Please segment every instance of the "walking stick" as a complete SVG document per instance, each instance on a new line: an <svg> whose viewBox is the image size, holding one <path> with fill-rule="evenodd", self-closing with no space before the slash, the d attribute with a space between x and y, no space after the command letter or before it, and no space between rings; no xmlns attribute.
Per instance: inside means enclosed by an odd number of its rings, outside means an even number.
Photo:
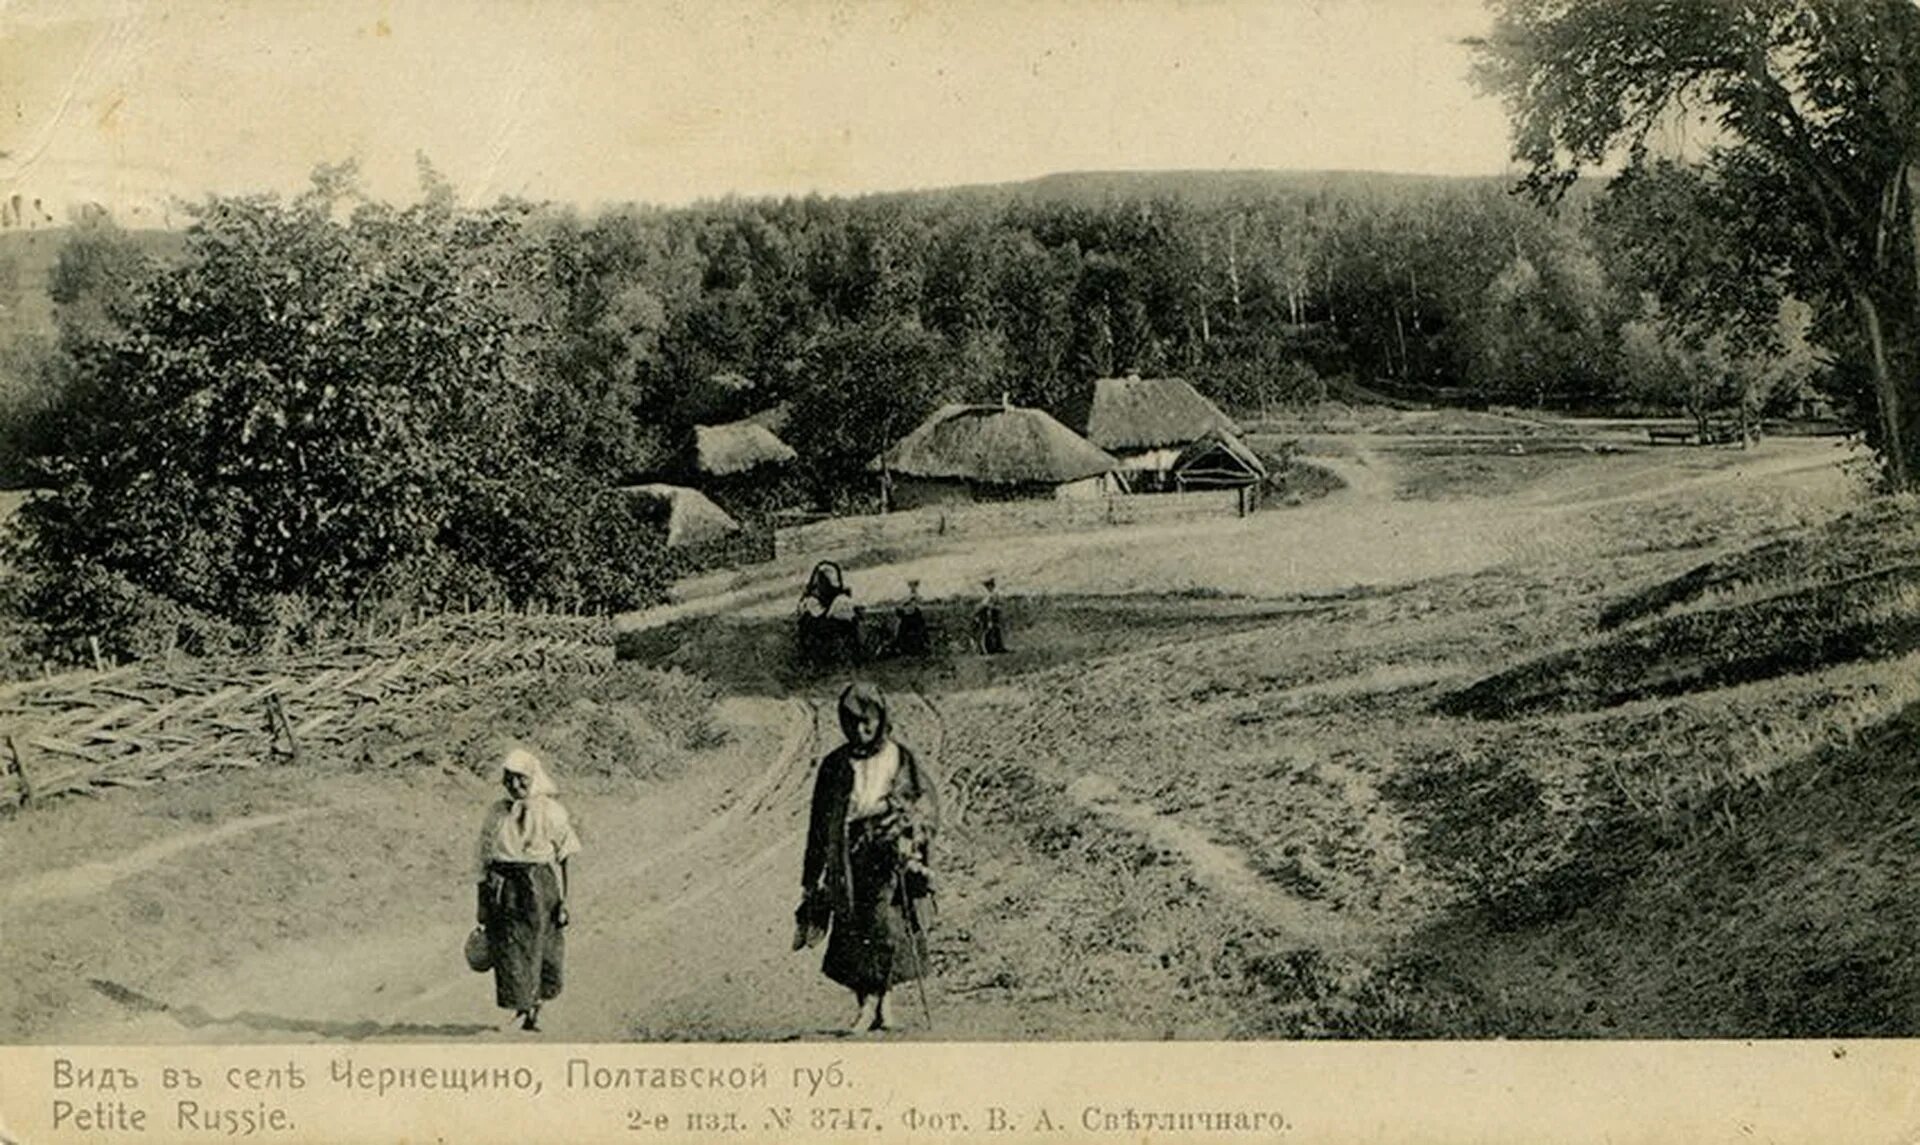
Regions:
<svg viewBox="0 0 1920 1145"><path fill-rule="evenodd" d="M924 937L925 933L919 922L913 898L907 891L905 867L896 861L895 884L911 931ZM925 976L929 968L922 960L915 980L928 1030L932 1028L931 1012L925 987Z"/></svg>

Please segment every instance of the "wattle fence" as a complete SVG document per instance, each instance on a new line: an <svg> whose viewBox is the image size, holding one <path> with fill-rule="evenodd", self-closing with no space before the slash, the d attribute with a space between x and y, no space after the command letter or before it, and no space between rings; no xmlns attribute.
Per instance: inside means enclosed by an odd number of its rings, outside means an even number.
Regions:
<svg viewBox="0 0 1920 1145"><path fill-rule="evenodd" d="M0 809L113 787L140 787L211 772L316 756L374 766L388 765L430 746L422 737L452 710L497 702L556 673L603 672L614 663L612 627L604 618L477 613L442 616L384 640L361 642L300 657L142 664L0 685L0 772Z"/></svg>

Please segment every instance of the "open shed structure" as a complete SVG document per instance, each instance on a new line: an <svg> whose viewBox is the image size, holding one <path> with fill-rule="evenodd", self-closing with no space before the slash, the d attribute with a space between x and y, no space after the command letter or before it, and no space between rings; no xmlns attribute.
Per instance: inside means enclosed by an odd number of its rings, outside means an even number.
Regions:
<svg viewBox="0 0 1920 1145"><path fill-rule="evenodd" d="M1218 432L1234 436L1238 428L1220 409L1182 378L1141 378L1136 376L1095 380L1087 403L1085 421L1087 440L1117 458L1130 485L1154 489L1173 488L1172 474L1176 461L1188 446Z"/></svg>
<svg viewBox="0 0 1920 1145"><path fill-rule="evenodd" d="M1118 490L1113 476L1120 463L1040 409L1008 406L952 404L942 407L868 466L881 474L883 509L908 509L932 505L1035 498L1097 497Z"/></svg>
<svg viewBox="0 0 1920 1145"><path fill-rule="evenodd" d="M1240 439L1225 431L1215 430L1188 445L1179 452L1169 470L1172 485L1178 492L1228 488L1243 488L1260 484L1269 475L1265 463Z"/></svg>

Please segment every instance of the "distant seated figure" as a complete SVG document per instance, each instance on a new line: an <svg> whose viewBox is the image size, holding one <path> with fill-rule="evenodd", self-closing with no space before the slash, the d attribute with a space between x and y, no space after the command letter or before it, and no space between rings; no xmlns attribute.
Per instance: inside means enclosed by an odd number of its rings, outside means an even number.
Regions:
<svg viewBox="0 0 1920 1145"><path fill-rule="evenodd" d="M799 615L816 619L828 616L837 602L849 595L842 572L836 562L822 561L815 566L811 573L798 606Z"/></svg>
<svg viewBox="0 0 1920 1145"><path fill-rule="evenodd" d="M925 656L930 650L931 643L927 620L922 609L918 580L908 580L908 597L898 611L893 647L898 655L913 657Z"/></svg>
<svg viewBox="0 0 1920 1145"><path fill-rule="evenodd" d="M996 578L989 576L982 581L984 594L974 612L974 632L976 645L982 653L992 655L1007 652L1004 631L1004 617L996 586Z"/></svg>
<svg viewBox="0 0 1920 1145"><path fill-rule="evenodd" d="M860 612L837 564L829 560L816 564L797 607L801 650L804 657L817 662L849 661L860 657L859 621Z"/></svg>

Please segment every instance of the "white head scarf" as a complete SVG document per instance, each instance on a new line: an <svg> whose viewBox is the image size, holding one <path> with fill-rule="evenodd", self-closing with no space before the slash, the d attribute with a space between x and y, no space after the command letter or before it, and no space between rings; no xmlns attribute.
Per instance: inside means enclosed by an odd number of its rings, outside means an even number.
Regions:
<svg viewBox="0 0 1920 1145"><path fill-rule="evenodd" d="M564 807L555 798L559 790L537 755L522 746L509 750L501 763L502 774L521 774L528 778L528 790L524 799L503 798L492 806L480 836L478 863L482 874L490 862L544 863L561 861L580 851L580 843Z"/></svg>
<svg viewBox="0 0 1920 1145"><path fill-rule="evenodd" d="M523 747L516 746L508 751L502 762L503 773L519 774L527 777L529 781L528 799L539 797L551 797L558 794L558 788L547 772L541 759L531 751Z"/></svg>

